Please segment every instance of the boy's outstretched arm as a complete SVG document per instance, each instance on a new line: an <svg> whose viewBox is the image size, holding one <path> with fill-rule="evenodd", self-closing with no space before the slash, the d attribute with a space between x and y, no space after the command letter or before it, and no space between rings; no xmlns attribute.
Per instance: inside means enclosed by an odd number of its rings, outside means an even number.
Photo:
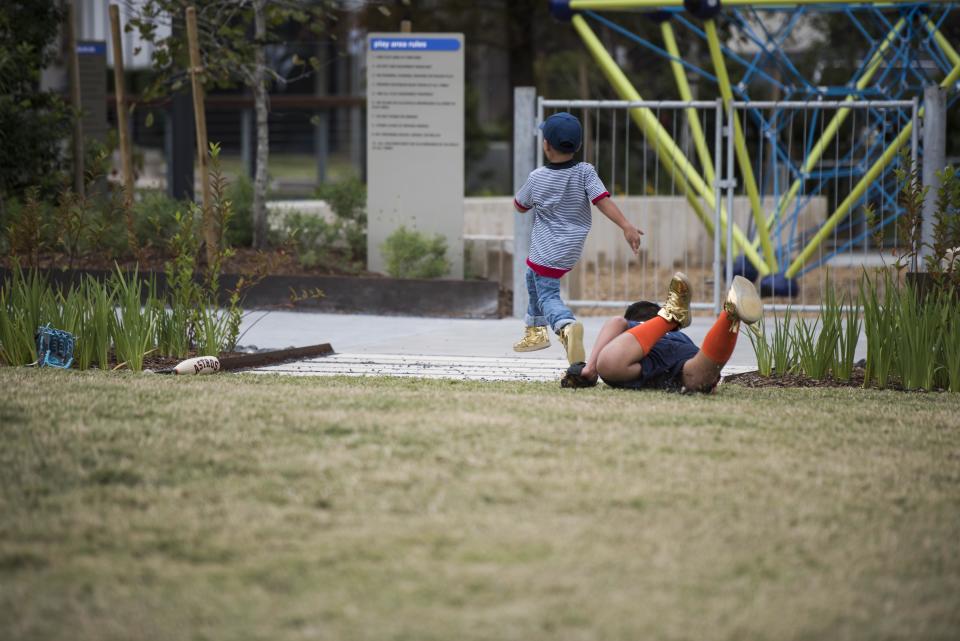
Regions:
<svg viewBox="0 0 960 641"><path fill-rule="evenodd" d="M617 205L613 202L611 198L606 197L596 203L597 208L612 222L622 229L625 238L635 254L639 251L642 231L635 227L627 220L622 212Z"/></svg>

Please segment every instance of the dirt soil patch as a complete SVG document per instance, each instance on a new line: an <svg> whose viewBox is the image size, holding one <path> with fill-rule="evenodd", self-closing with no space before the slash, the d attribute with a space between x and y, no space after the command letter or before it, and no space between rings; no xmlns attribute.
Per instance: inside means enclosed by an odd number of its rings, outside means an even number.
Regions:
<svg viewBox="0 0 960 641"><path fill-rule="evenodd" d="M799 374L790 373L782 375L763 376L756 371L731 375L724 378L724 383L751 388L864 388L865 371L864 367L854 367L850 380L840 380L832 378L818 380ZM924 393L924 390L906 390L899 380L891 380L885 389L899 391ZM866 387L872 389L881 389L872 384ZM936 392L944 392L947 390L937 389Z"/></svg>

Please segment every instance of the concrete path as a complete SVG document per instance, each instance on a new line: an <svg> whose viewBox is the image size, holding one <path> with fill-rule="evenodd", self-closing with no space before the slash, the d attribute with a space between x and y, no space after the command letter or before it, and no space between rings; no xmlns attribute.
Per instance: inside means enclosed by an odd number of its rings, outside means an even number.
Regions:
<svg viewBox="0 0 960 641"><path fill-rule="evenodd" d="M252 311L245 318L241 328L241 345L261 348L280 348L330 343L336 352L334 356L262 368L256 371L302 375L382 375L473 380L526 380L541 381L558 380L566 366L563 349L556 339L546 350L523 354L513 353L512 344L522 336L522 322L516 319L478 320L332 314L282 311ZM744 335L740 340L724 374L754 369L757 364L749 341ZM581 319L585 326L585 344L588 353L606 317L586 317ZM685 331L696 344L702 341L712 323L709 317L695 317L693 323Z"/></svg>

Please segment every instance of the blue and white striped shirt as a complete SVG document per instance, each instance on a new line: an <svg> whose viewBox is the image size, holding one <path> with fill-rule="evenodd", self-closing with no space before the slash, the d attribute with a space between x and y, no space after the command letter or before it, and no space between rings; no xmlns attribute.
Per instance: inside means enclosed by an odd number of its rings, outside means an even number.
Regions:
<svg viewBox="0 0 960 641"><path fill-rule="evenodd" d="M571 160L564 163L546 165L531 172L526 182L516 195L514 205L521 211L533 210L534 221L527 263L533 270L541 275L558 278L573 268L579 260L591 223L592 215L591 206L609 195L593 166L588 163Z"/></svg>

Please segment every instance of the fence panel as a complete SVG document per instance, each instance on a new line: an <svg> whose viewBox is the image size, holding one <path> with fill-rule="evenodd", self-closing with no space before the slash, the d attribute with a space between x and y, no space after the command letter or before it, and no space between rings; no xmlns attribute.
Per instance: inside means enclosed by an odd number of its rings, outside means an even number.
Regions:
<svg viewBox="0 0 960 641"><path fill-rule="evenodd" d="M863 269L892 263L888 249L902 244L896 222L902 211L898 201L899 183L895 173L907 167L898 150L917 159L917 101L732 102L726 110L716 101L615 101L538 100L537 125L556 110L577 114L584 126L584 144L576 158L593 164L614 199L630 221L645 232L640 252L633 256L617 227L598 217L589 234L580 263L564 280L568 302L584 312L622 307L636 300L664 300L671 273L681 269L692 279L694 309L717 310L731 276L742 273L758 283L770 309L816 310L828 280L843 294L854 295ZM541 134L537 136L538 165L544 164ZM728 210L734 225L726 226Z"/></svg>
<svg viewBox="0 0 960 641"><path fill-rule="evenodd" d="M737 156L735 135L726 137L725 153L732 161L736 184L728 187L737 197L746 198L755 185L760 207L751 201L747 218L739 221L756 251L763 253L761 237L769 238L772 258L771 277L758 279L767 306L811 311L817 309L828 281L839 295L854 300L863 269L893 264L889 249L903 244L897 221L902 211L898 196L900 188L897 171L907 170L917 154L916 124L918 113L916 101L844 101L800 102L733 102L727 119L737 119L749 165L744 165ZM735 273L756 274L738 247L731 248Z"/></svg>

